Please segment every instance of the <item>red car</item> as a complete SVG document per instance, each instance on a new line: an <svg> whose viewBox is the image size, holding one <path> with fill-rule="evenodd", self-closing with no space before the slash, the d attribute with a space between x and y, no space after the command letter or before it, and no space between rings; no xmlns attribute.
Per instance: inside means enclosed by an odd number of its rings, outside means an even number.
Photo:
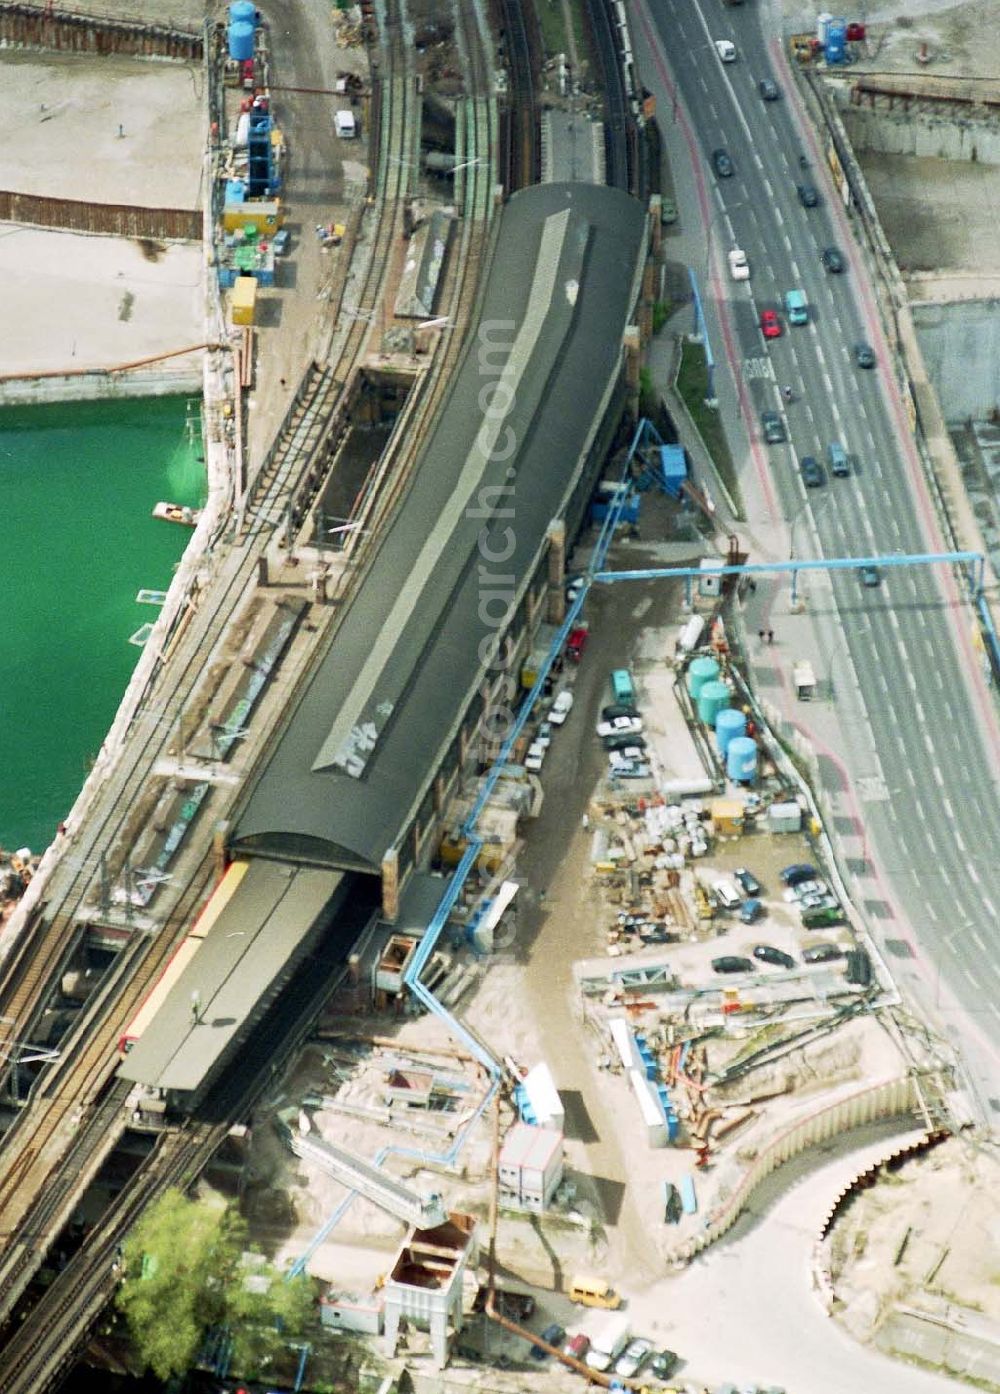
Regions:
<svg viewBox="0 0 1000 1394"><path fill-rule="evenodd" d="M760 324L763 335L766 339L770 339L780 337L782 333L782 326L776 310L766 309L760 313Z"/></svg>
<svg viewBox="0 0 1000 1394"><path fill-rule="evenodd" d="M579 662L588 638L588 628L580 626L574 629L569 634L566 647L567 657L574 662Z"/></svg>

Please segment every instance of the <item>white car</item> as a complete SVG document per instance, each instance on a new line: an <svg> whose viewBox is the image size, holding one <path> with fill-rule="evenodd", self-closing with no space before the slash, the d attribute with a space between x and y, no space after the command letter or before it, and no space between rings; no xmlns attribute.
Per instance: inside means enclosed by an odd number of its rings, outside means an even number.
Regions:
<svg viewBox="0 0 1000 1394"><path fill-rule="evenodd" d="M736 61L737 55L737 51L735 46L729 39L719 39L714 41L716 50L720 59L724 63L730 63Z"/></svg>
<svg viewBox="0 0 1000 1394"><path fill-rule="evenodd" d="M567 689L561 689L556 695L548 714L548 723L553 726L561 726L566 720L573 706L573 694Z"/></svg>
<svg viewBox="0 0 1000 1394"><path fill-rule="evenodd" d="M637 735L641 733L643 729L642 719L638 717L630 717L620 716L599 723L596 728L597 735L602 738L621 734Z"/></svg>
<svg viewBox="0 0 1000 1394"><path fill-rule="evenodd" d="M728 261L731 278L735 281L743 281L750 279L750 271L745 251L739 248L732 248L728 254Z"/></svg>
<svg viewBox="0 0 1000 1394"><path fill-rule="evenodd" d="M538 728L534 740L531 744L541 745L547 748L551 744L552 736L552 729L550 721L546 720L541 723Z"/></svg>
<svg viewBox="0 0 1000 1394"><path fill-rule="evenodd" d="M536 741L529 746L524 762L525 769L532 772L537 772L541 770L548 747L546 744Z"/></svg>
<svg viewBox="0 0 1000 1394"><path fill-rule="evenodd" d="M638 746L629 746L622 749L608 752L608 763L612 768L646 760L646 753L644 749Z"/></svg>

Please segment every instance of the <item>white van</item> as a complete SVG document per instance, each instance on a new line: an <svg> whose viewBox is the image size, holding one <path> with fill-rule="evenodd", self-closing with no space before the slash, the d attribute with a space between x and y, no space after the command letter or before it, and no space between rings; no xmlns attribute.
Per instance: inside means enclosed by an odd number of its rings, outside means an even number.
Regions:
<svg viewBox="0 0 1000 1394"><path fill-rule="evenodd" d="M346 139L355 138L357 133L356 123L354 113L348 109L340 109L335 112L334 119L335 132L338 137Z"/></svg>
<svg viewBox="0 0 1000 1394"><path fill-rule="evenodd" d="M741 897L732 881L721 879L712 884L712 891L716 899L723 909L730 911L737 909L741 903Z"/></svg>
<svg viewBox="0 0 1000 1394"><path fill-rule="evenodd" d="M585 1360L587 1366L599 1372L606 1371L615 1363L626 1347L630 1338L630 1324L627 1314L609 1313L606 1319L591 1335L591 1344Z"/></svg>

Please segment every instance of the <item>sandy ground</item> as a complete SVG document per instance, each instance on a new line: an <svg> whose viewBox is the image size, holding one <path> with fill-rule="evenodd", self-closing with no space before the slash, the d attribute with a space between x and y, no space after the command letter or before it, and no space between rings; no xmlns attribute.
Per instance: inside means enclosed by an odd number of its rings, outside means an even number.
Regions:
<svg viewBox="0 0 1000 1394"><path fill-rule="evenodd" d="M1000 267L1000 253L994 233L996 206L989 190L1000 190L1000 171L972 163L880 154L870 150L863 155L864 173L874 194L883 226L902 273L944 269L967 272L996 272Z"/></svg>
<svg viewBox="0 0 1000 1394"><path fill-rule="evenodd" d="M909 1304L926 1311L938 1311L947 1303L970 1308L983 1317L1000 1322L1000 1288L996 1282L1000 1259L1000 1165L993 1154L975 1149L956 1137L923 1158L913 1160L892 1176L889 1183L861 1193L831 1234L832 1271L837 1295L845 1305L842 1321L856 1337L865 1338L883 1311L894 1304ZM897 1265L893 1261L905 1239L907 1244Z"/></svg>
<svg viewBox="0 0 1000 1394"><path fill-rule="evenodd" d="M195 208L202 204L202 153L205 133L204 76L201 65L183 65L87 56L4 53L0 59L5 101L6 136L0 156L0 188L35 194L150 207Z"/></svg>
<svg viewBox="0 0 1000 1394"><path fill-rule="evenodd" d="M71 234L2 223L0 227L0 279L4 286L4 332L0 342L0 373L14 374L111 366L204 342L201 283L202 251L199 244L174 244L164 249L155 262L145 258L137 243L108 237Z"/></svg>
<svg viewBox="0 0 1000 1394"><path fill-rule="evenodd" d="M188 31L201 25L206 16L224 18L227 7L223 5L212 5L203 0L140 0L67 0L58 6L74 13L96 17L152 23L166 28L175 27Z"/></svg>
<svg viewBox="0 0 1000 1394"><path fill-rule="evenodd" d="M896 4L862 6L855 17L867 20L870 30L870 57L860 62L857 68L881 71L914 71L920 66L915 58L923 44L927 44L930 61L923 70L932 73L996 79L1000 53L994 0L974 0L971 4L951 5L933 0L915 0L904 7Z"/></svg>

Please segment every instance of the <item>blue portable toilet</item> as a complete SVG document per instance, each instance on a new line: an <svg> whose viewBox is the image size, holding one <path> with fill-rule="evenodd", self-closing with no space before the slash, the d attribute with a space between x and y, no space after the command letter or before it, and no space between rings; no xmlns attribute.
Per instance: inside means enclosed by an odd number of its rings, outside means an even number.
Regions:
<svg viewBox="0 0 1000 1394"><path fill-rule="evenodd" d="M726 758L727 775L730 780L737 783L750 783L756 779L758 754L756 742L745 735L732 739L729 745Z"/></svg>
<svg viewBox="0 0 1000 1394"><path fill-rule="evenodd" d="M839 18L830 20L827 29L827 37L825 49L825 59L828 64L833 65L843 63L845 58L846 48L846 22Z"/></svg>
<svg viewBox="0 0 1000 1394"><path fill-rule="evenodd" d="M688 469L685 449L679 445L661 445L659 449L662 485L668 496L676 498L680 497L682 484L688 479Z"/></svg>

